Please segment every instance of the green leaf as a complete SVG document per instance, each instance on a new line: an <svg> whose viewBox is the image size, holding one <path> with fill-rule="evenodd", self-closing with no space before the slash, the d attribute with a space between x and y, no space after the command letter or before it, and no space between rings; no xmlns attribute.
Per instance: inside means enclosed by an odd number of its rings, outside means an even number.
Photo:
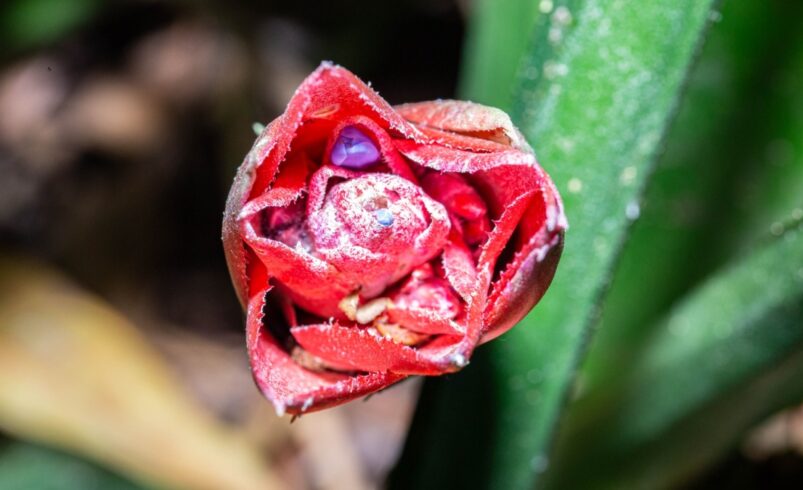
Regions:
<svg viewBox="0 0 803 490"><path fill-rule="evenodd" d="M0 10L0 38L8 48L15 50L33 48L53 41L86 22L98 11L102 4L97 0L15 0L5 4Z"/></svg>
<svg viewBox="0 0 803 490"><path fill-rule="evenodd" d="M803 85L803 33L800 29L800 20L803 16L803 4L797 2L774 10L785 18L766 28L782 32L776 49L764 51L760 56L772 53L780 66L774 72L761 67L758 74L769 80L767 91L771 97L747 105L758 110L752 113L756 143L733 155L734 159L743 163L735 170L739 177L727 197L735 204L723 217L724 225L719 237L719 245L731 243L734 250L745 250L755 242L755 238L768 232L779 233L781 221L803 217L803 93L800 89ZM766 2L755 1L767 10Z"/></svg>
<svg viewBox="0 0 803 490"><path fill-rule="evenodd" d="M516 85L516 76L523 57L529 46L534 23L547 21L547 17L541 12L537 1L507 0L480 0L473 3L471 17L472 24L465 41L465 56L462 66L460 94L477 102L496 107L509 111L513 101L513 90ZM546 7L547 3L541 2Z"/></svg>
<svg viewBox="0 0 803 490"><path fill-rule="evenodd" d="M722 22L714 28L691 80L689 94L669 137L669 146L647 194L647 204L642 218L635 226L605 306L601 328L590 351L583 373L584 393L571 409L559 448L560 459L577 460L574 451L584 451L587 441L578 446L577 431L590 431L589 418L596 412L611 411L624 382L620 373L630 371L655 330L649 327L678 295L736 253L746 253L760 237L779 232L782 221L803 216L803 93L796 89L803 80L803 36L798 27L802 4L770 3L754 0L727 3L722 13ZM716 425L722 432L713 437L699 427L678 425L672 431L688 431L685 437L694 436L694 454L706 449L705 456L683 471L689 472L729 447L758 412L751 402L778 407L785 403L769 401L788 394L783 383L759 396L754 382L747 385L753 393L748 400L716 401L722 408L707 407L708 422L698 413L690 424ZM659 458L672 456L671 439L661 438L665 451L653 451L652 461L643 459L633 463L640 466L664 464ZM681 467L671 467L668 477L681 473ZM644 264L650 264L649 274L645 274ZM608 420L596 419L598 424L606 425Z"/></svg>
<svg viewBox="0 0 803 490"><path fill-rule="evenodd" d="M12 443L0 451L0 489L31 490L134 490L143 488L88 462L64 453L25 443Z"/></svg>
<svg viewBox="0 0 803 490"><path fill-rule="evenodd" d="M563 194L570 225L564 255L552 287L536 310L511 332L478 352L469 368L455 377L428 381L403 457L396 470L393 483L401 487L429 488L467 486L474 488L530 488L549 463L549 446L597 311L597 307L630 221L639 211L637 198L678 99L680 89L708 19L712 1L637 2L552 1L547 19L538 23L520 71L511 113Z"/></svg>
<svg viewBox="0 0 803 490"><path fill-rule="evenodd" d="M583 369L584 398L607 394L609 386L630 363L650 331L646 326L655 322L680 295L729 260L735 254L768 233L773 224L799 213L803 200L803 94L798 89L803 83L803 38L798 27L803 5L748 0L726 3L707 40L700 59L692 73L684 101L668 135L667 146L647 190L640 219L634 225L605 303L600 324Z"/></svg>
<svg viewBox="0 0 803 490"><path fill-rule="evenodd" d="M803 397L803 385L799 381L803 371L803 224L797 222L780 237L711 278L674 309L660 324L646 349L624 375L623 391L603 410L590 413L588 419L574 425L561 447L572 451L559 459L554 476L554 488L584 488L591 484L600 488L663 488L676 484L736 442L742 431L774 411Z"/></svg>

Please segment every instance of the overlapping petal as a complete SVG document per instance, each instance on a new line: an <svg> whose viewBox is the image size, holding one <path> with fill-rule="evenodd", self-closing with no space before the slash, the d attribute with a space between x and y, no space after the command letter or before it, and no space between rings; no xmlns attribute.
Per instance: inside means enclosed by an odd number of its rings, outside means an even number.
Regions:
<svg viewBox="0 0 803 490"><path fill-rule="evenodd" d="M325 408L384 388L410 375L438 375L465 367L476 346L508 330L530 310L549 286L560 254L566 222L558 194L524 139L502 111L463 101L433 101L392 107L349 71L325 62L300 85L284 113L262 132L237 173L224 216L223 241L235 290L247 310L247 342L254 377L258 386L279 412L299 413Z"/></svg>

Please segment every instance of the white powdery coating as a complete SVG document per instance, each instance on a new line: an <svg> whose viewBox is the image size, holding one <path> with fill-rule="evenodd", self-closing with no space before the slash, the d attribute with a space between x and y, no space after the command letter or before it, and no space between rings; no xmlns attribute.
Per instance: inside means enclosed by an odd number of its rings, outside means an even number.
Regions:
<svg viewBox="0 0 803 490"><path fill-rule="evenodd" d="M419 165L445 172L454 172L464 174L469 174L502 166L511 165L518 165L534 167L537 163L534 154L513 150L493 154L483 153L476 153L454 149L451 153L457 152L460 156L459 160L441 155L440 150L436 147L423 145L414 147L400 145L399 150L403 155Z"/></svg>
<svg viewBox="0 0 803 490"><path fill-rule="evenodd" d="M443 206L427 197L415 186L403 178L388 174L369 174L331 186L321 208L310 213L308 224L315 243L315 254L337 267L346 275L354 275L362 289L361 294L368 297L381 293L386 286L404 277L415 267L429 260L440 252L445 242L449 229L447 212ZM385 209L393 216L391 225L382 225L375 214L378 209Z"/></svg>
<svg viewBox="0 0 803 490"><path fill-rule="evenodd" d="M412 115L411 120L420 125L440 129L459 134L472 135L483 133L492 140L526 152L531 152L529 146L520 133L513 125L508 115L502 110L468 101L444 99L438 99L428 102L403 104L396 107L404 114Z"/></svg>

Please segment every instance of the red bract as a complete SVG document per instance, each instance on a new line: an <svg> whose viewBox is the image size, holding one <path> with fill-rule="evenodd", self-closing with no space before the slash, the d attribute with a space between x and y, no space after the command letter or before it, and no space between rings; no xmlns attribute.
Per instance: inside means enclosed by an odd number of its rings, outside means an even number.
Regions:
<svg viewBox="0 0 803 490"><path fill-rule="evenodd" d="M506 332L534 306L551 282L560 254L566 224L560 199L548 175L538 166L532 151L502 111L466 101L432 101L392 107L346 69L325 63L304 81L283 113L262 132L237 173L227 204L222 237L235 289L247 312L247 342L254 379L279 413L300 413L335 405L386 387L410 375L440 375L465 367L476 345Z"/></svg>

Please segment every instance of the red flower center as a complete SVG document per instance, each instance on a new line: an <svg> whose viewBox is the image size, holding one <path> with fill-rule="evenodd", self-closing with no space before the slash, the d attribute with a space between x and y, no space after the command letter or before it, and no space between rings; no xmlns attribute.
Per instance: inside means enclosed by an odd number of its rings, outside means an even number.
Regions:
<svg viewBox="0 0 803 490"><path fill-rule="evenodd" d="M329 189L321 207L310 212L308 226L314 242L315 254L336 267L363 297L369 298L378 295L390 284L399 280L417 266L431 259L442 249L449 231L448 214L442 205L428 197L407 180L394 175L373 173L337 183Z"/></svg>

